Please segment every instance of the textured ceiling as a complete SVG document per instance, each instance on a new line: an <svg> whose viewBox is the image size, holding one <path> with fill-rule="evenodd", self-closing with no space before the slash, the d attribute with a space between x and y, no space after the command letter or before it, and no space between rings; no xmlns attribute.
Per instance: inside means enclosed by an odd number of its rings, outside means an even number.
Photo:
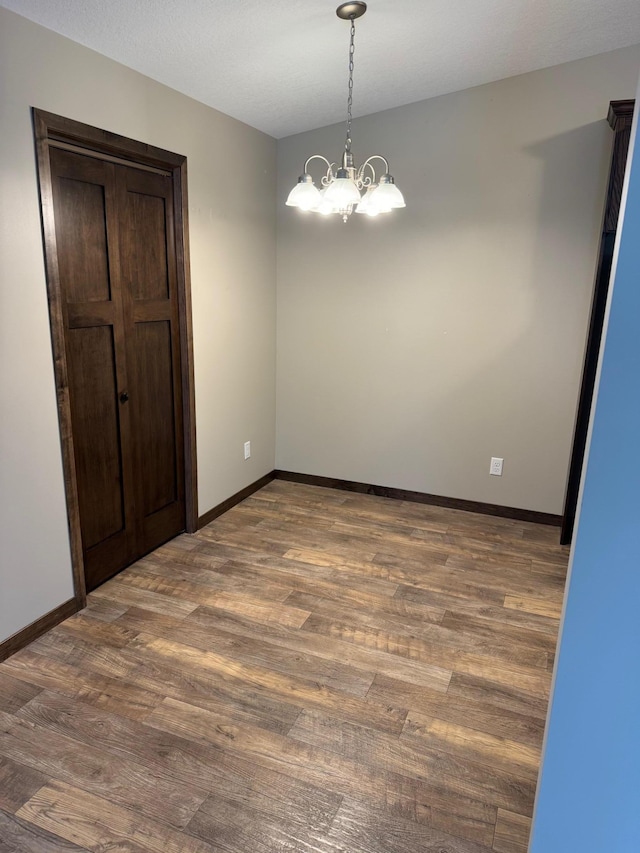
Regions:
<svg viewBox="0 0 640 853"><path fill-rule="evenodd" d="M349 23L337 19L333 0L103 0L0 0L1 4L22 15L278 138L343 120L345 112ZM366 16L357 22L354 115L362 115L640 42L640 0L389 0L370 0Z"/></svg>

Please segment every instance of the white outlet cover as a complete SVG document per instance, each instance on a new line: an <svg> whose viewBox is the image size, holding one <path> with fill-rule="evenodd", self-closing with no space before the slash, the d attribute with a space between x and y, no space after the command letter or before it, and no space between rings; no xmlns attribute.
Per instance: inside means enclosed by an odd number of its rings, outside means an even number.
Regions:
<svg viewBox="0 0 640 853"><path fill-rule="evenodd" d="M245 460L249 459L251 455L251 443L252 442L248 441L244 443L244 456Z"/></svg>
<svg viewBox="0 0 640 853"><path fill-rule="evenodd" d="M504 459L497 457L492 457L490 465L490 474L496 476L502 476L503 465Z"/></svg>

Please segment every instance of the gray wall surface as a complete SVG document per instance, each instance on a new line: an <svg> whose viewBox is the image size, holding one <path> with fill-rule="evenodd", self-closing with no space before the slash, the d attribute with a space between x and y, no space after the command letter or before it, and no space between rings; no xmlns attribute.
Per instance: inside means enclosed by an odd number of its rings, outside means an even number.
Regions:
<svg viewBox="0 0 640 853"><path fill-rule="evenodd" d="M73 593L45 281L30 107L34 106L188 156L188 176L197 422L199 503L201 514L274 468L275 435L275 227L276 145L273 139L6 10L0 9L0 342L0 394L2 401L0 425L0 641L70 598ZM251 439L252 458L244 462L243 442Z"/></svg>
<svg viewBox="0 0 640 853"><path fill-rule="evenodd" d="M348 223L287 208L283 204L307 156L317 152L337 161L344 143L344 128L338 125L284 139L278 143L278 271L277 468L553 513L562 512L613 133L605 120L610 99L633 98L640 68L640 48L635 46L357 119L352 134L357 163L376 152L387 156L408 208L376 219L354 215ZM503 477L489 476L490 456L505 457Z"/></svg>

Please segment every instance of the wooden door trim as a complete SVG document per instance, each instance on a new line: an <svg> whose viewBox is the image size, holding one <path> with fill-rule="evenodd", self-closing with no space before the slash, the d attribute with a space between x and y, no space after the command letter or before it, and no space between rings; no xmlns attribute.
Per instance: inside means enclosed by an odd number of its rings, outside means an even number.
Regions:
<svg viewBox="0 0 640 853"><path fill-rule="evenodd" d="M50 146L56 143L67 143L82 148L87 155L107 159L115 158L132 166L141 165L170 173L173 180L181 366L182 412L184 425L185 523L187 532L196 532L198 525L194 371L188 231L187 168L186 157L32 107L47 289L58 412L75 596L78 608L85 607L86 593L78 495L69 394L69 375L65 347L61 282L59 272L53 202L53 190L49 152Z"/></svg>
<svg viewBox="0 0 640 853"><path fill-rule="evenodd" d="M176 246L176 258L178 285L178 311L179 315L182 382L182 392L185 477L185 511L186 529L188 533L195 533L198 529L197 468L194 361L193 352L193 331L190 277L190 264L187 187L187 161L185 156L173 172L174 191Z"/></svg>
<svg viewBox="0 0 640 853"><path fill-rule="evenodd" d="M0 662L1 662L29 644L78 611L79 607L77 597L73 597L12 635L0 643Z"/></svg>
<svg viewBox="0 0 640 853"><path fill-rule="evenodd" d="M608 272L604 275L606 263L610 266L613 247L621 202L630 134L636 100L610 101L607 120L614 133L607 192L596 269L581 381L575 420L572 446L565 495L560 543L565 546L571 543L575 524L580 484L585 457L587 437L603 330L610 276Z"/></svg>
<svg viewBox="0 0 640 853"><path fill-rule="evenodd" d="M135 168L142 171L152 172L159 175L171 177L172 172L165 169L136 162L120 157L102 152L97 152L84 146L73 143L69 143L49 136L49 146L58 149L96 158L104 161Z"/></svg>

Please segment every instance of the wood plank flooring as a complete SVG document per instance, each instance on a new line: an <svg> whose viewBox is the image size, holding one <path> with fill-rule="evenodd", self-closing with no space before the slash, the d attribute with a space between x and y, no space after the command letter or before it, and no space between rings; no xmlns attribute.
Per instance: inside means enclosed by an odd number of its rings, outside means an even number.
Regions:
<svg viewBox="0 0 640 853"><path fill-rule="evenodd" d="M568 554L555 528L276 480L193 536L182 535L90 594L88 606L0 665L0 850L4 853L103 852L176 853L526 853Z"/></svg>

